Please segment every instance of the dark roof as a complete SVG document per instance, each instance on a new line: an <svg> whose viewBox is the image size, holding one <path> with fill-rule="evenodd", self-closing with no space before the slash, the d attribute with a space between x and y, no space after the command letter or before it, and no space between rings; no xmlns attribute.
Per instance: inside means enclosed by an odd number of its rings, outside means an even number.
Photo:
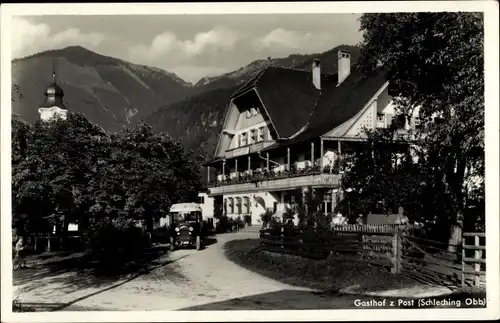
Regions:
<svg viewBox="0 0 500 323"><path fill-rule="evenodd" d="M270 150L288 145L313 139L321 136L355 116L375 93L385 84L386 80L384 70L379 70L369 75L364 75L353 68L350 75L337 87L337 74L322 74L322 90L318 91L313 85L311 72L301 70L269 66L256 75L233 94L232 99L251 89L255 88L260 96L280 138L285 139L295 134L297 135L291 139L279 141L263 150ZM216 158L204 164L207 165L222 158ZM302 132L296 133L305 127Z"/></svg>
<svg viewBox="0 0 500 323"><path fill-rule="evenodd" d="M326 87L318 101L314 111L308 120L303 122L308 125L305 130L292 139L284 141L281 145L286 145L312 139L323 135L356 115L360 110L377 91L385 84L386 80L384 72L380 70L371 75L365 76L359 72L354 70L337 88L336 84L333 86ZM272 149L272 146L267 149Z"/></svg>
<svg viewBox="0 0 500 323"><path fill-rule="evenodd" d="M209 166L211 164L216 163L214 162L220 161L224 159L223 157L216 157L209 159L209 160L202 163L202 166Z"/></svg>
<svg viewBox="0 0 500 323"><path fill-rule="evenodd" d="M43 103L39 106L42 107L48 107L57 106L62 109L66 109L62 99L64 97L64 93L61 87L59 86L54 82L47 86L47 87L44 94L45 97Z"/></svg>
<svg viewBox="0 0 500 323"><path fill-rule="evenodd" d="M277 133L280 138L287 138L291 136L301 129L313 111L321 93L313 84L311 72L307 71L273 66L268 66L252 78L233 94L230 98L234 98L251 89L256 89L259 96L274 126ZM328 87L335 83L337 79L336 75L328 74L323 74L321 82L323 87Z"/></svg>

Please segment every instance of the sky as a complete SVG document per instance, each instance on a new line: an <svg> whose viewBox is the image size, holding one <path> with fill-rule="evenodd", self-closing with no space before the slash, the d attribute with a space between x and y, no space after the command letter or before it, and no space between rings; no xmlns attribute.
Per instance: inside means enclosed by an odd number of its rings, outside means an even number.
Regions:
<svg viewBox="0 0 500 323"><path fill-rule="evenodd" d="M201 77L218 75L233 71L255 60L270 57L285 57L291 54L301 54L320 53L341 44L355 45L361 41L363 35L359 31L359 14L259 14L243 15L239 14L195 15L180 15L169 15L59 16L15 16L12 21L12 58L19 58L45 50L62 48L74 45L79 45L101 54L126 60L138 64L142 64L160 68L175 73L186 81L196 83Z"/></svg>

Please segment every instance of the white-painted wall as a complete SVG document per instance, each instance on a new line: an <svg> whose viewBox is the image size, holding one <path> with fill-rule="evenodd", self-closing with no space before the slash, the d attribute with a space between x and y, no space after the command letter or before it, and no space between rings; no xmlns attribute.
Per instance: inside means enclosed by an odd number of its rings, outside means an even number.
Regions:
<svg viewBox="0 0 500 323"><path fill-rule="evenodd" d="M204 220L206 220L209 218L213 218L214 216L214 200L211 196L210 198L207 193L199 193L198 196L199 200L201 198L203 199L203 203L199 203L202 209L202 215Z"/></svg>
<svg viewBox="0 0 500 323"><path fill-rule="evenodd" d="M256 123L240 129L238 128L234 131L234 135L231 141L228 149L233 149L237 148L241 146L239 141L242 133L246 133L247 137L247 145L254 144L262 141L252 141L251 138L250 131L253 130L257 131L256 133L258 136L258 129L264 126L263 140L272 140L271 135L269 130L270 126L270 122L263 121L262 122Z"/></svg>
<svg viewBox="0 0 500 323"><path fill-rule="evenodd" d="M57 117L66 120L68 111L55 106L48 108L39 108L39 112L41 120L46 121L50 120Z"/></svg>
<svg viewBox="0 0 500 323"><path fill-rule="evenodd" d="M238 217L236 203L237 198L249 197L250 209L250 213L252 221L252 225L259 225L262 223L261 218L261 214L265 213L267 207L272 209L275 202L278 202L278 211L285 207L281 204L282 198L280 193L270 192L253 192L251 193L227 194L223 196L223 199L233 198L235 202L234 205L234 212L229 214L230 210L228 205L228 217L234 218ZM260 197L264 202L265 206L258 203L256 197ZM242 216L246 213L244 213L239 216ZM245 212L244 208L242 211Z"/></svg>

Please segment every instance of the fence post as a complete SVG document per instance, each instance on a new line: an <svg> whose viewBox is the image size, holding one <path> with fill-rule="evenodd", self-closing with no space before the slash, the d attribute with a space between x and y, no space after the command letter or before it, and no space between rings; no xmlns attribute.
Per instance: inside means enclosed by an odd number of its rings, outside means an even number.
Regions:
<svg viewBox="0 0 500 323"><path fill-rule="evenodd" d="M282 226L281 229L281 243L282 253L284 253L284 226Z"/></svg>
<svg viewBox="0 0 500 323"><path fill-rule="evenodd" d="M463 289L465 286L465 260L464 262L465 256L465 236L463 236L462 239L462 253L461 251L462 257L462 268L461 283Z"/></svg>
<svg viewBox="0 0 500 323"><path fill-rule="evenodd" d="M392 245L392 264L391 273L396 274L396 273L400 273L401 267L401 241L400 230L397 228L393 234Z"/></svg>
<svg viewBox="0 0 500 323"><path fill-rule="evenodd" d="M47 252L50 253L51 251L51 240L50 233L48 233L48 239L47 248Z"/></svg>
<svg viewBox="0 0 500 323"><path fill-rule="evenodd" d="M474 265L474 271L476 272L475 277L475 286L479 286L480 284L480 278L481 278L479 274L481 266L481 263L479 262L475 262ZM476 248L475 253L475 260L478 261L481 257L481 253L479 249L477 248ZM475 237L474 235L475 243L475 247L478 247L480 246L480 237L476 235Z"/></svg>

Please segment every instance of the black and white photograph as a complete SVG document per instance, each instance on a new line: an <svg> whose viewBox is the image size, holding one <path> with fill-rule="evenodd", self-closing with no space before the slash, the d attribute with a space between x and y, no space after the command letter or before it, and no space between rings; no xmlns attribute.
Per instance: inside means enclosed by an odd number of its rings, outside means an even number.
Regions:
<svg viewBox="0 0 500 323"><path fill-rule="evenodd" d="M356 320L499 319L499 244L498 1L350 2L299 3L1 4L1 104L2 322L151 321Z"/></svg>

